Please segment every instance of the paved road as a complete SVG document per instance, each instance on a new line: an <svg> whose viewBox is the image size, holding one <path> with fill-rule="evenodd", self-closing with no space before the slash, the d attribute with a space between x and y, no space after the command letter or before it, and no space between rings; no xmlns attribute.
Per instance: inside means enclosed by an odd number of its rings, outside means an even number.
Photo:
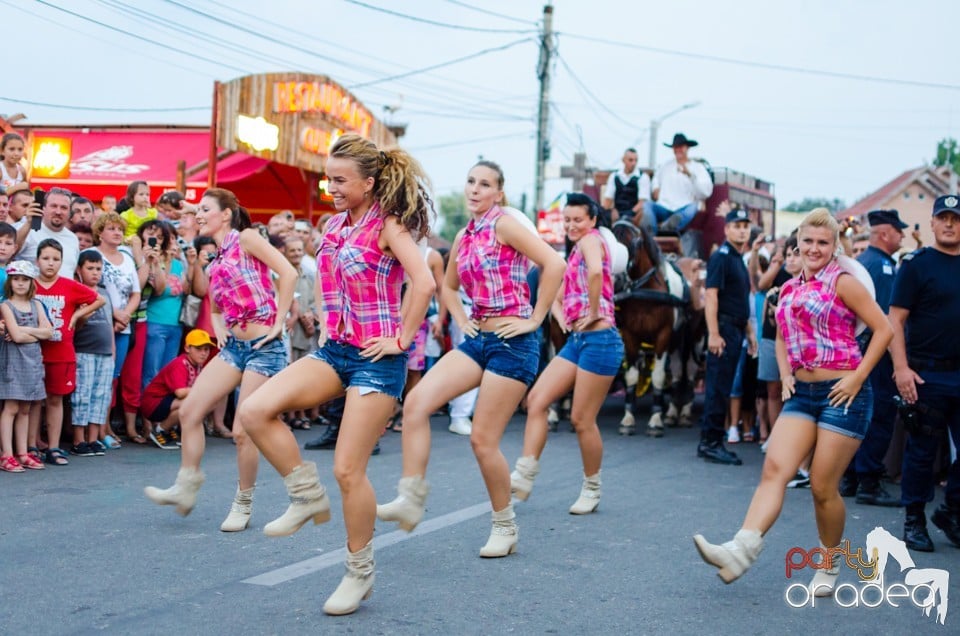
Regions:
<svg viewBox="0 0 960 636"><path fill-rule="evenodd" d="M779 634L800 630L850 634L956 633L960 617L960 553L934 528L935 554L912 554L919 568L946 568L953 604L942 627L913 607L840 608L831 600L795 610L783 598L789 582L808 580L808 572L786 581L784 559L790 547L817 545L809 491L788 491L782 515L757 565L741 580L727 587L699 559L689 538L695 531L723 541L736 530L758 477L762 458L756 445L739 445L744 467L707 465L694 457L696 431L672 429L660 440L616 435L616 413L611 410L601 418L606 449L602 503L597 514L577 518L566 513L579 491L580 467L576 439L565 425L551 436L533 496L517 508L521 534L518 554L504 559L483 560L476 556L489 531L488 503L467 439L447 433L445 419L435 418L429 506L425 523L411 536L382 523L377 528L377 580L373 597L352 617L325 617L320 608L341 578L345 537L340 515L322 527L309 526L290 539L269 539L260 530L287 506L281 480L264 461L250 530L234 535L217 531L235 489L234 447L226 440L208 439L207 481L196 509L187 519L151 504L141 495L144 484L169 484L175 474L179 453L129 445L102 458L71 458L71 466L18 475L0 474L0 633L243 634L660 634ZM400 435L387 433L381 455L371 459L369 474L381 500L391 499L400 468ZM879 525L899 535L901 512L849 504L847 534L855 546L863 545L867 532ZM317 463L338 512L340 499L331 472L331 452L306 452ZM521 445L522 421L516 417L506 434L502 448L512 464ZM903 580L893 562L887 569L887 584ZM301 442L318 435L319 431L297 432ZM849 569L842 580L857 582Z"/></svg>

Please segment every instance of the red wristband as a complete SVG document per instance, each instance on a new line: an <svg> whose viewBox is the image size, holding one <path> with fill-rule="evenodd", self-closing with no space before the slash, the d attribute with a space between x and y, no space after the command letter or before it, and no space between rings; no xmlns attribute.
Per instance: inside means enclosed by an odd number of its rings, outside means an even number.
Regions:
<svg viewBox="0 0 960 636"><path fill-rule="evenodd" d="M410 347L404 348L401 342L401 337L398 337L396 342L398 349L402 352L407 352L409 348Z"/></svg>

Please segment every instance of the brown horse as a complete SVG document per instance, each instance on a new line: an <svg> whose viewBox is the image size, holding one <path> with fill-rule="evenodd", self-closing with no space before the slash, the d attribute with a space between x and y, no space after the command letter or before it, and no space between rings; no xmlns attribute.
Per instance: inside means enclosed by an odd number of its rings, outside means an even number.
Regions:
<svg viewBox="0 0 960 636"><path fill-rule="evenodd" d="M669 412L671 425L676 423L679 415L684 426L691 423L693 373L689 362L696 338L690 318L697 314L690 308L703 310L699 303L699 262L694 259L680 259L676 265L665 260L655 239L647 230L626 222L618 222L612 229L619 242L627 246L630 254L626 281L621 281L616 295L617 321L625 346L627 395L625 413L621 421L620 434L631 435L636 431L635 408L636 386L639 376L638 368L643 368L651 347L654 360L651 382L653 389L652 413L647 425L647 434L656 437L663 436L666 379L668 372L677 388Z"/></svg>

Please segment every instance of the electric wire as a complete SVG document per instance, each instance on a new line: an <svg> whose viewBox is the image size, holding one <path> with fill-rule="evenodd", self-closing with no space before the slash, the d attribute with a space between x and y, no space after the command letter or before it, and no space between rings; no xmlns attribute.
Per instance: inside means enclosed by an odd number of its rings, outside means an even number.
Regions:
<svg viewBox="0 0 960 636"><path fill-rule="evenodd" d="M527 34L533 32L533 29L520 30L518 29L497 29L465 26L441 22L407 14L363 2L359 0L344 0L347 2L368 9L401 18L430 25L444 28L483 33L518 33Z"/></svg>
<svg viewBox="0 0 960 636"><path fill-rule="evenodd" d="M18 104L57 109L63 109L83 111L126 112L184 112L209 110L211 105L201 106L175 107L149 107L145 108L133 107L105 107L85 106L58 104L34 101L10 97L0 96L0 101L10 102Z"/></svg>

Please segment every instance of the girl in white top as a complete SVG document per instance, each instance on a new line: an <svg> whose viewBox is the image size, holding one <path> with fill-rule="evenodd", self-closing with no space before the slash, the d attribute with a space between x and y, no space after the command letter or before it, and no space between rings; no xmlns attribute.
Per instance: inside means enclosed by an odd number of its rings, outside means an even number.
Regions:
<svg viewBox="0 0 960 636"><path fill-rule="evenodd" d="M22 136L14 132L9 132L0 137L0 185L8 190L18 183L26 181L26 172L21 163L24 153L25 144Z"/></svg>

